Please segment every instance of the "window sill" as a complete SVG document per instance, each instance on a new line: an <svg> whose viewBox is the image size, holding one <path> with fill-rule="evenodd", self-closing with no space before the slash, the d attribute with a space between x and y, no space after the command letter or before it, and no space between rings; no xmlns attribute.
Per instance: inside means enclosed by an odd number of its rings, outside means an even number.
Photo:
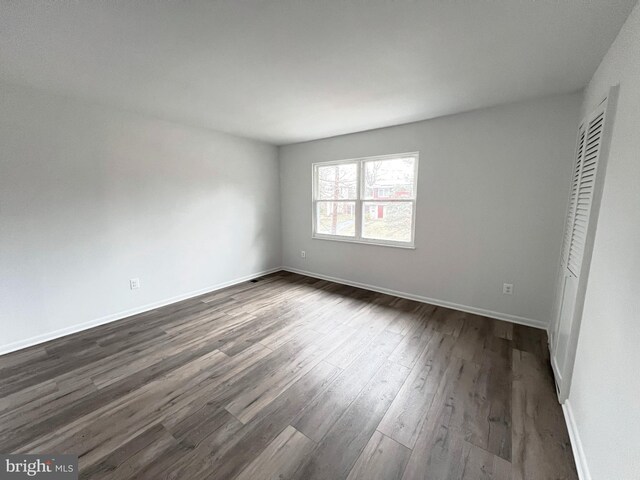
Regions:
<svg viewBox="0 0 640 480"><path fill-rule="evenodd" d="M414 244L406 243L402 243L386 242L382 241L358 239L346 237L330 236L326 236L313 234L311 239L320 240L324 240L347 243L351 243L375 246L389 247L402 249L415 250L416 248Z"/></svg>

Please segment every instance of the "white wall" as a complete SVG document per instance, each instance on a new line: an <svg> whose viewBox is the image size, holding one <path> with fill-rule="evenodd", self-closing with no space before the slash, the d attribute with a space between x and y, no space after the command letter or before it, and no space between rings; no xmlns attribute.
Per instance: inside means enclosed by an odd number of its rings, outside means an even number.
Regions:
<svg viewBox="0 0 640 480"><path fill-rule="evenodd" d="M280 154L283 243L283 263L287 267L403 292L408 294L492 312L506 318L546 326L550 320L567 201L581 94L572 94L484 109L422 122L281 147ZM415 250L311 239L311 208L312 162L412 151L420 151ZM503 282L514 283L514 295L501 294ZM300 250L306 250L306 260L300 257Z"/></svg>
<svg viewBox="0 0 640 480"><path fill-rule="evenodd" d="M0 351L6 351L49 336L74 330L81 325L194 292L281 265L278 161L276 147L220 133L187 127L9 85L0 86ZM136 291L129 290L128 280L139 276L143 288Z"/></svg>
<svg viewBox="0 0 640 480"><path fill-rule="evenodd" d="M582 111L587 114L605 97L610 86L620 83L619 96L594 248L575 365L568 405L573 416L578 442L582 445L586 467L594 480L628 480L640 478L640 329L640 7L636 6L587 88Z"/></svg>

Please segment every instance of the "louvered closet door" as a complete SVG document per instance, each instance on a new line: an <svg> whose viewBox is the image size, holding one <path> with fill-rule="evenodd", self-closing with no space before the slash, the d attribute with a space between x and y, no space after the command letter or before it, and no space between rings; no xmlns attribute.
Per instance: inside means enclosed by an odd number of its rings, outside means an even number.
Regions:
<svg viewBox="0 0 640 480"><path fill-rule="evenodd" d="M571 371L573 364L573 336L577 335L575 324L576 305L580 284L581 274L586 265L585 253L588 242L594 231L589 229L595 193L599 193L598 175L600 158L605 129L607 102L604 101L579 128L577 141L574 167L572 172L570 196L565 228L561 261L562 265L562 276L560 284L560 305L558 318L553 332L552 359L556 379L560 385L563 380L563 372Z"/></svg>
<svg viewBox="0 0 640 480"><path fill-rule="evenodd" d="M578 191L584 151L585 136L586 134L584 125L581 125L579 131L578 138L578 142L576 154L576 159L573 171L572 182L569 205L565 225L565 229L562 253L562 264L565 265L567 264L569 250L572 234L572 229L573 219L575 214L576 204L578 196Z"/></svg>
<svg viewBox="0 0 640 480"><path fill-rule="evenodd" d="M598 162L601 145L604 120L604 111L601 111L589 122L584 151L577 188L577 194L575 202L567 263L567 267L575 276L579 276L584 253L585 243L595 184L595 177L597 172Z"/></svg>

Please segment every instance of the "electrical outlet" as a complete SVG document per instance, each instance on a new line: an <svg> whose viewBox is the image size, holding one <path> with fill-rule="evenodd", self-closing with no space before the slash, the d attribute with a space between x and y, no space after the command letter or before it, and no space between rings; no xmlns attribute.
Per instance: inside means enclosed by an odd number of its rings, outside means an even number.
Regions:
<svg viewBox="0 0 640 480"><path fill-rule="evenodd" d="M140 287L140 282L139 278L132 278L134 279L130 279L130 289L132 290L139 289Z"/></svg>
<svg viewBox="0 0 640 480"><path fill-rule="evenodd" d="M513 293L513 284L508 283L504 283L503 286L503 294L512 295Z"/></svg>
<svg viewBox="0 0 640 480"><path fill-rule="evenodd" d="M306 251L302 250L300 253L301 258L306 258Z"/></svg>

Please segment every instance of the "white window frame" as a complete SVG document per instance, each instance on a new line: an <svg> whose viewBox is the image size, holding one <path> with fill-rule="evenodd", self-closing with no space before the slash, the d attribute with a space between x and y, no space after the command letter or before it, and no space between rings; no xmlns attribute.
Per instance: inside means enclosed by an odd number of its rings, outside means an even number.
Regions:
<svg viewBox="0 0 640 480"><path fill-rule="evenodd" d="M415 249L415 237L419 156L419 152L407 152L403 153L364 157L331 161L316 162L312 163L312 238L315 239L383 246L411 249ZM411 241L407 242L363 238L362 233L362 227L364 202L377 201L373 199L364 199L364 166L366 162L395 159L405 157L414 157L414 174L413 197L404 199L379 199L379 203L412 203ZM358 177L356 199L352 200L336 200L318 199L318 169L323 166L345 164L352 164L357 163ZM345 236L316 233L317 217L317 203L320 201L324 202L329 201L343 203L355 203L355 236Z"/></svg>

